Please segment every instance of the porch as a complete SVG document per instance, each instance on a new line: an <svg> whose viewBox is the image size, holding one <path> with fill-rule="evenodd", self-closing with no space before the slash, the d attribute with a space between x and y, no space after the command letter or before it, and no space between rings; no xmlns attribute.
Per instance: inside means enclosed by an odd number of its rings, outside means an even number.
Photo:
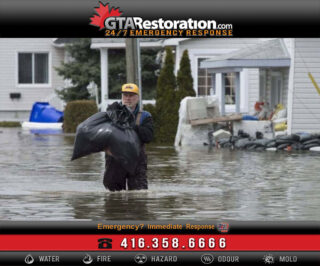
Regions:
<svg viewBox="0 0 320 266"><path fill-rule="evenodd" d="M290 62L290 56L285 45L281 39L274 39L276 40L266 41L260 44L251 46L243 49L207 60L200 62L200 68L205 70L210 75L211 89L206 94L218 96L220 104L220 112L223 116L227 113L252 113L253 105L257 102L264 102L264 106L271 110L279 104L286 106L288 102L288 86Z"/></svg>

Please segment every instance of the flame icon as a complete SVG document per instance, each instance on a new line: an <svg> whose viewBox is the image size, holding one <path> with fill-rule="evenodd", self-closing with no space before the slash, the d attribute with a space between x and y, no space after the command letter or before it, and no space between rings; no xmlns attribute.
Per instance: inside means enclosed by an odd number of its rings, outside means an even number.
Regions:
<svg viewBox="0 0 320 266"><path fill-rule="evenodd" d="M25 261L26 264L32 264L34 261L34 257L33 259L32 254L31 256L30 254L26 256Z"/></svg>
<svg viewBox="0 0 320 266"><path fill-rule="evenodd" d="M87 264L91 264L93 261L92 257L88 254L87 253L83 259L83 263Z"/></svg>

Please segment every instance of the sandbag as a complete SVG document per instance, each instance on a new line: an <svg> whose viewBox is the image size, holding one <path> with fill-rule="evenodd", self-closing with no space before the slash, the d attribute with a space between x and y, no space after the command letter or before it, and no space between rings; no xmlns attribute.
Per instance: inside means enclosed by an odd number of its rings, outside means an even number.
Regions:
<svg viewBox="0 0 320 266"><path fill-rule="evenodd" d="M268 148L272 148L276 147L276 141L275 140L271 140L273 141L269 141L271 142L267 144L266 147Z"/></svg>
<svg viewBox="0 0 320 266"><path fill-rule="evenodd" d="M302 150L304 148L303 144L302 144L298 142L299 143L295 143L291 145L292 150Z"/></svg>
<svg viewBox="0 0 320 266"><path fill-rule="evenodd" d="M111 151L112 155L121 165L124 169L131 173L134 173L140 152L141 143L137 134L133 128L134 118L130 111L125 109L127 107L118 106L120 107L110 111L96 113L80 124L79 124L77 128L73 154L71 160L74 160L92 153L104 151L107 147Z"/></svg>
<svg viewBox="0 0 320 266"><path fill-rule="evenodd" d="M261 146L265 147L270 143L274 141L271 139L258 139L254 141L254 144L258 145L256 146Z"/></svg>
<svg viewBox="0 0 320 266"><path fill-rule="evenodd" d="M297 134L299 137L299 141L303 143L303 142L311 140L315 138L312 134L308 133L307 133L301 132L303 133L297 133Z"/></svg>
<svg viewBox="0 0 320 266"><path fill-rule="evenodd" d="M318 144L319 147L320 143L320 139L316 138L315 139L311 139L303 142L304 145L313 144Z"/></svg>
<svg viewBox="0 0 320 266"><path fill-rule="evenodd" d="M235 147L238 149L243 149L247 147L245 146L251 142L248 138L242 138L244 139L240 139L235 142Z"/></svg>
<svg viewBox="0 0 320 266"><path fill-rule="evenodd" d="M300 141L300 136L296 134L290 134L292 135L280 136L276 138L279 140L287 140L296 141Z"/></svg>
<svg viewBox="0 0 320 266"><path fill-rule="evenodd" d="M303 145L304 149L308 150L309 149L314 147L318 147L320 144L318 143L308 143L310 144L305 144Z"/></svg>
<svg viewBox="0 0 320 266"><path fill-rule="evenodd" d="M296 143L296 141L292 140L287 139L289 140L276 139L276 146L278 146L284 144L290 145Z"/></svg>
<svg viewBox="0 0 320 266"><path fill-rule="evenodd" d="M289 146L291 145L284 143L286 144L282 144L278 146L277 145L277 150L282 150L288 147Z"/></svg>

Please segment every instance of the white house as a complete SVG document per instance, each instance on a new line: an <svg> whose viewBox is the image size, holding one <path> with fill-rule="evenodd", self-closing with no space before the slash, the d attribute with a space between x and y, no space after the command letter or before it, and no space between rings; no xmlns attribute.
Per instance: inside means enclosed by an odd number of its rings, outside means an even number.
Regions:
<svg viewBox="0 0 320 266"><path fill-rule="evenodd" d="M214 38L208 39L186 38L172 39L142 39L141 47L156 46L160 47L170 46L174 49L176 65L175 70L177 74L180 60L184 50L188 50L191 63L192 74L194 81L194 89L197 96L217 95L220 101L220 109L223 113L238 112L247 114L253 113L255 103L262 100L269 103L270 108L281 102L288 110L288 133L301 131L314 132L320 132L320 96L307 73L311 73L316 82L320 82L320 39L271 38L267 39L255 38ZM100 49L101 55L101 81L104 100L108 100L108 89L107 78L108 69L107 48L125 48L124 39L93 39L91 47L95 49Z"/></svg>
<svg viewBox="0 0 320 266"><path fill-rule="evenodd" d="M48 101L57 108L61 110L61 101L57 99L54 90L65 85L63 78L59 76L54 68L60 66L61 62L65 60L65 53L64 44L67 40L62 39L42 38L0 38L0 121L21 121L28 120L30 111L34 102L39 101Z"/></svg>
<svg viewBox="0 0 320 266"><path fill-rule="evenodd" d="M288 110L288 133L301 131L320 132L320 96L317 91L316 86L320 79L320 38L304 39L290 38L286 39L276 38L263 39L257 38L179 38L168 39L140 39L140 48L172 46L175 54L175 72L177 73L180 60L184 50L188 50L190 59L195 91L197 96L211 95L216 94L220 101L220 110L226 113L230 112L253 113L255 101L263 100L269 102L271 106L281 102ZM47 100L58 108L61 103L57 98L54 90L65 86L65 81L55 72L55 67L60 66L61 62L68 59L63 45L73 39L25 38L0 38L0 121L7 120L27 121L33 102ZM108 49L125 49L125 39L92 38L91 49L100 49L101 59L101 86L103 105L107 104L109 99L108 94ZM315 83L311 81L309 74L313 76Z"/></svg>
<svg viewBox="0 0 320 266"><path fill-rule="evenodd" d="M320 82L320 39L284 39L262 40L259 43L240 48L235 51L202 62L200 66L211 75L211 79L215 81L212 85L221 102L221 111L233 111L244 112L252 110L254 102L259 101L268 102L272 107L279 103L283 104L287 109L288 133L305 132L316 133L320 133L320 93L317 88L317 82ZM314 77L314 81L310 77Z"/></svg>

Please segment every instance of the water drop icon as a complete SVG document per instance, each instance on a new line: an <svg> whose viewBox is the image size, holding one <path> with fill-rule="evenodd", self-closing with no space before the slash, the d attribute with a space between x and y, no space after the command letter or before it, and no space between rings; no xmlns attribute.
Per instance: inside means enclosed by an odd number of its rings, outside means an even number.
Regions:
<svg viewBox="0 0 320 266"><path fill-rule="evenodd" d="M32 264L34 261L34 257L33 259L32 254L31 256L30 254L26 256L25 261L26 264Z"/></svg>

